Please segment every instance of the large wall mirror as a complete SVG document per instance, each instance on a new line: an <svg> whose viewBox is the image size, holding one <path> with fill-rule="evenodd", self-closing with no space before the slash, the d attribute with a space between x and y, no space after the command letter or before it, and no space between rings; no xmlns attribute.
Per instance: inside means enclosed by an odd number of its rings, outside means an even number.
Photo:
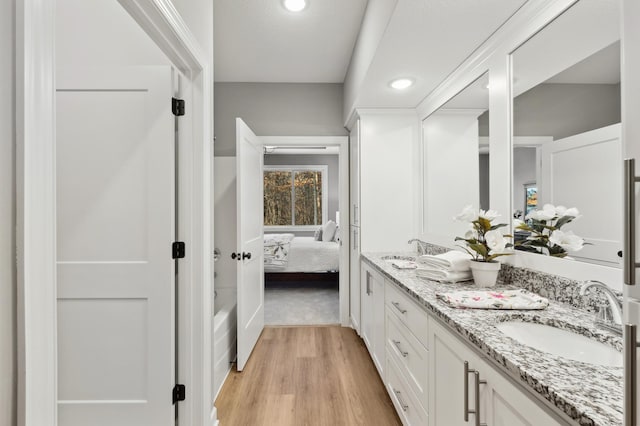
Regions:
<svg viewBox="0 0 640 426"><path fill-rule="evenodd" d="M454 221L453 217L469 204L485 209L489 209L489 105L488 72L469 85L423 121L423 229L423 233L445 244L448 240L452 244L456 235L464 235L466 224Z"/></svg>
<svg viewBox="0 0 640 426"><path fill-rule="evenodd" d="M533 227L535 218L553 226L550 209L542 210L545 204L578 209L579 218L561 226L559 231L547 245L556 244L556 252L537 245L519 246L523 250L610 266L619 266L621 248L622 188L620 69L619 0L580 0L512 53L513 131L513 166L512 197L513 215ZM515 233L519 242L536 240L536 232L523 229ZM556 217L568 214L559 207L555 213ZM580 237L589 244L578 250Z"/></svg>

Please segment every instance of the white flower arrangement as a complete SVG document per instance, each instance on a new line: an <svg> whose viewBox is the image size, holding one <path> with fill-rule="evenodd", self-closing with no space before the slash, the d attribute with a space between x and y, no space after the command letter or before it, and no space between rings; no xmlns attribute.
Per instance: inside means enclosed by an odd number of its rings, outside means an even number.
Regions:
<svg viewBox="0 0 640 426"><path fill-rule="evenodd" d="M467 222L471 225L464 237L456 237L454 241L464 241L467 247L463 247L476 261L485 262L495 262L496 257L512 254L508 249L514 246L506 240L512 235L503 235L498 229L508 225L503 223L499 224L492 224L493 221L501 215L496 210L477 210L468 204L461 213L454 217L454 221Z"/></svg>
<svg viewBox="0 0 640 426"><path fill-rule="evenodd" d="M550 204L545 204L542 209L532 211L525 217L526 222L516 219L514 222L514 229L525 231L530 233L529 237L524 241L516 242L516 246L525 250L560 258L566 257L569 252L576 252L582 249L586 243L584 239L575 234L571 231L562 231L561 228L565 225L580 217L579 212L577 208L567 208L563 206L554 206Z"/></svg>

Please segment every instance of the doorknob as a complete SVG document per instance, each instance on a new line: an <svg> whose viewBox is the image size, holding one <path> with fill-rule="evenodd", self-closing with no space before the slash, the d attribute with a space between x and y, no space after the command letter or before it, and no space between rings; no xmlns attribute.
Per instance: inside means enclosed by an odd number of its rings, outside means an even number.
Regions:
<svg viewBox="0 0 640 426"><path fill-rule="evenodd" d="M234 251L231 255L231 257L232 259L240 261L241 260L241 256L240 253L236 253Z"/></svg>
<svg viewBox="0 0 640 426"><path fill-rule="evenodd" d="M250 252L248 253L243 252L242 255L242 260L247 259L251 259L251 254Z"/></svg>

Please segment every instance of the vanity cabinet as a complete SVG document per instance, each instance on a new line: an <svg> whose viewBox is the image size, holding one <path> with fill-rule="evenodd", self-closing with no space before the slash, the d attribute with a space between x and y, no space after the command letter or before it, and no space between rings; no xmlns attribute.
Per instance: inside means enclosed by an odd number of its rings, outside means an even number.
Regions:
<svg viewBox="0 0 640 426"><path fill-rule="evenodd" d="M384 295L384 278L376 271L363 262L361 270L361 325L361 336L380 375L384 380L385 362L385 323L384 306L385 302Z"/></svg>
<svg viewBox="0 0 640 426"><path fill-rule="evenodd" d="M429 321L428 314L390 281L385 281L385 290L386 330L385 334L387 373L385 384L400 417L405 425L427 425L428 416L427 411L428 403L429 361L428 338Z"/></svg>
<svg viewBox="0 0 640 426"><path fill-rule="evenodd" d="M432 321L430 331L431 362L429 364L429 393L431 397L429 401L429 409L431 425L464 426L483 424L489 426L528 426L541 425L550 426L567 424L560 422L550 415L526 394L511 383L486 360L478 355L442 326ZM469 409L468 421L465 421L465 408ZM481 382L476 384L477 376ZM475 417L478 410L479 420Z"/></svg>

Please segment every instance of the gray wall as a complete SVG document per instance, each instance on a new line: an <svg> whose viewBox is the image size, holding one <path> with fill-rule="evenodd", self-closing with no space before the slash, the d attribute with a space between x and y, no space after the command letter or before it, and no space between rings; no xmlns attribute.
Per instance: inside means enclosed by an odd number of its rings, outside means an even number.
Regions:
<svg viewBox="0 0 640 426"><path fill-rule="evenodd" d="M514 136L552 136L555 140L621 122L621 107L620 84L541 84L516 97L514 101ZM479 136L489 136L488 120L489 113L485 112L479 119Z"/></svg>
<svg viewBox="0 0 640 426"><path fill-rule="evenodd" d="M330 220L335 220L336 211L338 211L339 205L339 155L275 155L272 154L264 156L264 165L290 165L294 166L301 165L328 165L328 217L323 222ZM312 235L314 232L296 232L295 235ZM341 222L345 216L341 216Z"/></svg>
<svg viewBox="0 0 640 426"><path fill-rule="evenodd" d="M519 136L553 136L556 140L620 122L621 110L620 85L591 84L541 84L517 97L514 102L514 135Z"/></svg>
<svg viewBox="0 0 640 426"><path fill-rule="evenodd" d="M0 1L0 99L4 99L0 106L0 425L14 425L17 421L16 414L17 350L16 335L16 291L15 212L16 208L15 187L15 117L13 105L15 104L15 54L14 50L15 40L15 0Z"/></svg>
<svg viewBox="0 0 640 426"><path fill-rule="evenodd" d="M216 129L215 156L235 156L235 117L241 117L258 136L345 136L347 132L343 125L342 118L343 84L317 83L307 84L297 83L216 83L214 89L214 117Z"/></svg>

